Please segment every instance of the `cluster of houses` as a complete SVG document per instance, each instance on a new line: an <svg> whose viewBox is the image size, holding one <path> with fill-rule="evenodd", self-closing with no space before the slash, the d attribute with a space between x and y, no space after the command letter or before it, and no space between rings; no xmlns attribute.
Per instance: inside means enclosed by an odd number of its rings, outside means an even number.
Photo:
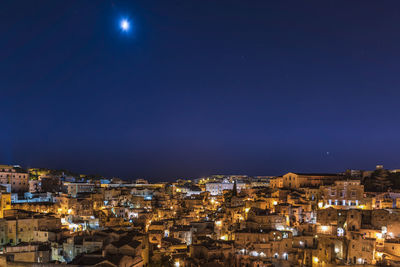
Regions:
<svg viewBox="0 0 400 267"><path fill-rule="evenodd" d="M382 192L367 192L364 187L365 178L373 172L350 172L333 174L321 173L301 173L291 172L278 177L267 176L217 175L191 180L178 180L174 182L150 183L142 179L131 182L115 179L96 179L83 176L73 176L42 169L25 170L17 166L0 165L0 265L17 267L30 266L53 267L63 265L69 266L126 267L159 266L189 267L202 266L235 266L239 267L289 266L400 265L400 192L389 190Z"/></svg>

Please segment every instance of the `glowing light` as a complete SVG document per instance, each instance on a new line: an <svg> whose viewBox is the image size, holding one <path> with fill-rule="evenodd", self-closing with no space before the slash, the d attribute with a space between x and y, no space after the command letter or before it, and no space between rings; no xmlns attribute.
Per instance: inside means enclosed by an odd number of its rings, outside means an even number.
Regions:
<svg viewBox="0 0 400 267"><path fill-rule="evenodd" d="M327 226L323 226L322 225L321 230L325 232L328 231L329 227Z"/></svg>
<svg viewBox="0 0 400 267"><path fill-rule="evenodd" d="M314 263L318 263L319 261L318 257L313 257L313 261Z"/></svg>
<svg viewBox="0 0 400 267"><path fill-rule="evenodd" d="M319 208L322 208L323 206L323 202L319 202L318 205Z"/></svg>
<svg viewBox="0 0 400 267"><path fill-rule="evenodd" d="M273 205L277 205L279 203L277 201L273 201Z"/></svg>
<svg viewBox="0 0 400 267"><path fill-rule="evenodd" d="M249 253L251 256L258 257L259 255L260 254L256 251L252 251Z"/></svg>
<svg viewBox="0 0 400 267"><path fill-rule="evenodd" d="M245 212L248 213L250 209L251 208L245 208Z"/></svg>
<svg viewBox="0 0 400 267"><path fill-rule="evenodd" d="M337 235L339 236L343 236L344 234L344 229L339 227L337 230Z"/></svg>
<svg viewBox="0 0 400 267"><path fill-rule="evenodd" d="M180 265L179 261L175 261L174 266L176 267L180 267Z"/></svg>
<svg viewBox="0 0 400 267"><path fill-rule="evenodd" d="M128 31L130 27L130 24L128 20L124 19L123 19L120 24L121 29L124 31Z"/></svg>

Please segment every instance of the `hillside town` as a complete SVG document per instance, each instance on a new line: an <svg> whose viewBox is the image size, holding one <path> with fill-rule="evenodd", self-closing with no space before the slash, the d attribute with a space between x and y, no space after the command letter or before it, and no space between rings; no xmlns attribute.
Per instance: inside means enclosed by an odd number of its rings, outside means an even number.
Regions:
<svg viewBox="0 0 400 267"><path fill-rule="evenodd" d="M305 173L291 172L277 176L217 175L195 179L179 179L174 182L151 183L141 178L134 181L74 174L64 171L35 168L25 169L18 166L0 165L0 266L11 266L16 267L31 266L51 267L63 265L68 266L126 267L161 266L185 267L208 266L263 267L270 266L337 266L352 265L375 266L400 266L400 170L386 169L380 164L371 170L347 170L340 173Z"/></svg>

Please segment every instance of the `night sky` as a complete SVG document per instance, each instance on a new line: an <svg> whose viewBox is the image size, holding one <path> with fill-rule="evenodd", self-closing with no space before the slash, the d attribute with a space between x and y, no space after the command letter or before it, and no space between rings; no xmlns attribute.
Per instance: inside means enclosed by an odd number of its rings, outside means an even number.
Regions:
<svg viewBox="0 0 400 267"><path fill-rule="evenodd" d="M36 167L63 168L78 172L130 178L145 177L153 181L216 174L279 175L288 171L327 172L349 169L373 169L377 163L389 168L400 168L400 133L400 1L311 1L159 0L117 1L71 0L65 1L43 0L4 0L0 7L0 100L0 163ZM131 22L130 32L122 32L118 24L124 17Z"/></svg>

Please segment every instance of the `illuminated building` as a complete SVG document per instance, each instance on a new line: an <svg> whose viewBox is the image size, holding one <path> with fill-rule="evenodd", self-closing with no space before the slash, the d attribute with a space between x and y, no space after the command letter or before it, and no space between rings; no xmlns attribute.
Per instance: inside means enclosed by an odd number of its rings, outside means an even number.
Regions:
<svg viewBox="0 0 400 267"><path fill-rule="evenodd" d="M360 184L360 180L345 180L341 181L335 181L334 185L325 186L321 186L320 191L321 191L321 195L325 205L334 206L338 208L344 208L342 209L353 208L360 208L361 205L367 205L366 201L364 197L364 186Z"/></svg>
<svg viewBox="0 0 400 267"><path fill-rule="evenodd" d="M18 166L0 165L0 184L7 184L11 185L11 191L14 192L27 192L29 189L29 174L23 170Z"/></svg>
<svg viewBox="0 0 400 267"><path fill-rule="evenodd" d="M221 182L214 182L206 183L205 188L205 189L208 193L209 191L211 195L222 195L224 191L229 190L233 190L234 184L235 183L230 182L226 179ZM246 188L248 186L244 183L238 183L236 184L238 192L242 191L241 190Z"/></svg>
<svg viewBox="0 0 400 267"><path fill-rule="evenodd" d="M283 187L286 188L295 188L312 187L319 186L331 183L341 177L337 174L317 173L296 173L290 172L282 176L283 180Z"/></svg>

